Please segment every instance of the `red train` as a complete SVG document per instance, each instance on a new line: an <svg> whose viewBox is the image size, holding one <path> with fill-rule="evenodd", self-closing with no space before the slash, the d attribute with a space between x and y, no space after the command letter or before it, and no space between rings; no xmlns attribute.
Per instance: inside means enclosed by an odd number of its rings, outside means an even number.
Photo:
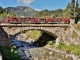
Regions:
<svg viewBox="0 0 80 60"><path fill-rule="evenodd" d="M16 24L21 23L36 23L34 24L39 23L47 23L45 24L50 23L58 24L63 23L70 23L70 18L29 18L31 17L25 18L19 18L16 17L12 18L6 18L6 20L1 20L0 23L18 23Z"/></svg>

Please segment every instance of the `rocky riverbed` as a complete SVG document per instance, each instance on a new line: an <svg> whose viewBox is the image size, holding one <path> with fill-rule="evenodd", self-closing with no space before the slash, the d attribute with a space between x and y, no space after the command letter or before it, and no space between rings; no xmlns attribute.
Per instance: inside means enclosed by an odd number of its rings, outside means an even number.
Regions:
<svg viewBox="0 0 80 60"><path fill-rule="evenodd" d="M34 40L29 38L28 38L23 34L19 34L15 36L11 39L13 39L12 42L12 46L16 46L17 48L16 49L20 52L18 53L22 56L22 60L75 60L77 59L73 59L73 58L68 55L70 54L66 55L61 53L65 53L66 52L59 51L54 48L44 47L37 47L32 45L31 42L32 41ZM30 40L29 41L29 39L30 39ZM71 54L71 56L72 56L72 55ZM68 56L70 57L67 57ZM73 55L73 57L74 57L74 56ZM78 58L78 60L79 60L79 59Z"/></svg>

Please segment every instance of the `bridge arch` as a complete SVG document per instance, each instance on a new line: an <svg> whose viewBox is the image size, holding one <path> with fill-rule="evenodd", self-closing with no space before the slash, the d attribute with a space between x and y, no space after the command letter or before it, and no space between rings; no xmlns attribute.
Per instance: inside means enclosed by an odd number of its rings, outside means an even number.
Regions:
<svg viewBox="0 0 80 60"><path fill-rule="evenodd" d="M5 32L7 32L8 35L14 35L23 31L28 30L40 30L47 33L52 36L56 38L58 38L58 40L62 40L61 39L65 40L66 35L66 31L65 31L64 27L60 26L62 27L58 26L54 27L55 26L49 26L51 27L45 26L19 26L21 27L17 26L13 26L9 27L8 26L6 27L1 27L3 28Z"/></svg>
<svg viewBox="0 0 80 60"><path fill-rule="evenodd" d="M15 38L16 38L18 39L16 40L24 41L23 42L31 44L36 46L39 47L45 46L49 41L50 43L50 41L55 43L55 41L57 37L56 35L50 32L44 30L36 29L27 29L29 30L22 31L18 32L20 33L15 34ZM31 30L31 31L34 30L32 31L36 30L41 31L41 35L39 36L38 34L39 37L36 39L32 39L25 34L27 31L28 31ZM19 36L24 37L22 38L21 39ZM17 38L17 37L19 37L19 38ZM33 35L33 34L32 33L32 35ZM34 33L34 35L35 35L35 34ZM30 38L30 39L29 40L29 38ZM38 44L38 45L37 46L37 44ZM42 45L41 46L41 44L42 44Z"/></svg>
<svg viewBox="0 0 80 60"><path fill-rule="evenodd" d="M23 31L30 30L39 30L47 33L52 36L56 38L58 37L58 34L56 32L55 27L51 28L53 27L3 27L4 30L6 30L4 31L8 33L8 35L14 35Z"/></svg>
<svg viewBox="0 0 80 60"><path fill-rule="evenodd" d="M13 35L16 35L22 32L30 30L38 30L46 33L50 35L56 39L58 36L55 34L49 31L38 29L30 29L22 31L21 31Z"/></svg>

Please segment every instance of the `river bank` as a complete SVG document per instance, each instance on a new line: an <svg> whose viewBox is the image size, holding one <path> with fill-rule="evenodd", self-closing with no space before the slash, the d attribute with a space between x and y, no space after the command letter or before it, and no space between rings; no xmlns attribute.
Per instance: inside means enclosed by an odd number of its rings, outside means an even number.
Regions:
<svg viewBox="0 0 80 60"><path fill-rule="evenodd" d="M18 53L22 56L22 60L37 60L35 59L40 60L65 60L63 59L68 60L72 60L72 58L69 58L65 56L65 55L60 53L59 51L58 53L56 49L56 51L54 50L48 50L52 48L50 48L45 46L46 47L39 47L33 46L29 44L18 40L14 40L13 42L13 46L16 46L16 49L20 52ZM47 48L47 49L46 50L46 48Z"/></svg>
<svg viewBox="0 0 80 60"><path fill-rule="evenodd" d="M16 36L15 36L12 41L12 46L15 46L17 51L19 51L19 53L22 57L22 60L65 60L63 59L68 60L74 60L77 58L73 59L71 56L73 55L70 56L70 55L65 53L65 52L57 50L58 49L52 48L47 46L41 47L34 46L29 43L22 41L26 38L23 38L21 37L26 35L21 34ZM24 39L22 40L17 40L19 39ZM29 39L28 41L30 41ZM23 36L21 36L21 35L22 35ZM66 54L66 55L65 56L65 54ZM67 56L68 56L68 57L67 58ZM74 57L75 56L73 56L73 57ZM79 59L78 58L78 60L79 60Z"/></svg>
<svg viewBox="0 0 80 60"><path fill-rule="evenodd" d="M66 51L58 50L55 46L54 48L46 46L43 48L48 49L49 49L49 50L57 52L62 54L62 56L65 55L67 59L68 58L72 58L72 60L80 60L80 58L77 56L71 53L67 53Z"/></svg>
<svg viewBox="0 0 80 60"><path fill-rule="evenodd" d="M75 54L69 53L68 53L65 51L60 50L54 47L50 47L46 45L50 45L49 42L51 42L52 46L55 42L54 43L52 42L56 40L55 39L45 33L44 34L43 32L41 37L40 33L41 35L41 32L39 30L38 32L36 31L34 31L34 32L30 30L30 31L27 32L27 34L29 34L27 37L26 33L22 33L18 34L12 38L12 46L15 46L17 50L18 52L19 50L19 54L22 56L22 60L80 60L80 58L78 58L78 56L73 55ZM40 35L40 37L35 41L34 39L31 39L34 38L36 39L35 37L37 37L37 36L35 33L36 32ZM36 35L36 36L34 37L34 35ZM31 38L29 37L33 37Z"/></svg>

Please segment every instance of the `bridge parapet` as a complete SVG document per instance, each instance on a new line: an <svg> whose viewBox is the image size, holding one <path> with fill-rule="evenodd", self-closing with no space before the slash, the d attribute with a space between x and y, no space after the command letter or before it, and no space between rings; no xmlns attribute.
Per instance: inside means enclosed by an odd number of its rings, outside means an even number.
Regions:
<svg viewBox="0 0 80 60"><path fill-rule="evenodd" d="M70 25L68 24L11 24L4 23L0 24L0 26L5 27L64 27Z"/></svg>

